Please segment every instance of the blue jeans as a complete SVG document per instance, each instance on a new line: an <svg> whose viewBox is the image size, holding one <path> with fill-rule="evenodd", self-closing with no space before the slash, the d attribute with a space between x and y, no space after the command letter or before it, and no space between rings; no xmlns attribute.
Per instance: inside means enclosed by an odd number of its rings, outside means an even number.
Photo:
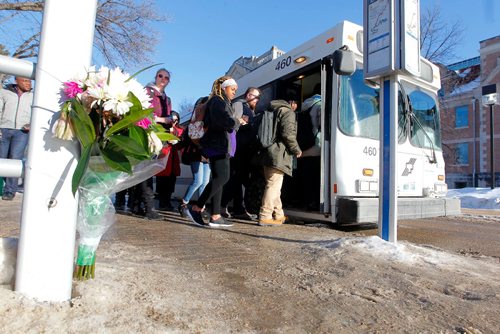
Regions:
<svg viewBox="0 0 500 334"><path fill-rule="evenodd" d="M187 189L183 199L183 203L188 203L196 191L198 190L198 193L201 194L210 180L210 176L211 172L209 163L195 162L190 164L193 176L193 180Z"/></svg>
<svg viewBox="0 0 500 334"><path fill-rule="evenodd" d="M0 149L0 158L9 159L13 159L20 160L24 158L26 146L27 146L29 138L29 132L24 132L18 129L1 128ZM14 178L5 178L4 194L9 193L15 194L18 188L18 178Z"/></svg>

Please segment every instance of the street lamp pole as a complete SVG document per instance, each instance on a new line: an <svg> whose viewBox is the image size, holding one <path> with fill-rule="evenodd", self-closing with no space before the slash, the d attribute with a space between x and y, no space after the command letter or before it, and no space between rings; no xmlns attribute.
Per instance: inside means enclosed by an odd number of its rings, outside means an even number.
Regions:
<svg viewBox="0 0 500 334"><path fill-rule="evenodd" d="M498 102L498 98L497 93L496 84L490 84L482 87L482 104L485 106L489 106L490 112L490 160L491 182L491 189L495 189L495 175L494 152L494 123L493 106Z"/></svg>
<svg viewBox="0 0 500 334"><path fill-rule="evenodd" d="M493 108L493 104L489 104L490 112L490 156L491 160L490 164L491 170L491 189L495 189L495 173L494 152L494 121Z"/></svg>

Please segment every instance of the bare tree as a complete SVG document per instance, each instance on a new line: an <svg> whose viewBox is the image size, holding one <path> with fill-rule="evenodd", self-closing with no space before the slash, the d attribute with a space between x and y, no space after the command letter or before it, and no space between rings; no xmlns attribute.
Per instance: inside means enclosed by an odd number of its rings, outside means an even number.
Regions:
<svg viewBox="0 0 500 334"><path fill-rule="evenodd" d="M421 14L421 38L420 43L421 55L425 58L435 63L449 63L456 58L455 51L459 46L462 39L465 28L460 20L454 22L450 25L444 22L439 7L436 6L428 8Z"/></svg>
<svg viewBox="0 0 500 334"><path fill-rule="evenodd" d="M184 99L179 105L179 110L178 110L180 117L180 123L187 121L189 119L194 108L195 102L193 101L189 101L188 99Z"/></svg>
<svg viewBox="0 0 500 334"><path fill-rule="evenodd" d="M167 18L159 13L155 6L155 0L136 1L132 0L99 0L97 10L94 41L94 47L110 65L115 66L119 65L126 67L136 64L143 64L149 62L151 53L158 42L155 31L149 25L154 22L166 22ZM31 16L33 27L33 34L16 47L12 53L13 57L24 58L37 57L39 44L40 28L37 24L44 7L44 1L30 1L12 0L10 1L0 1L0 11L16 11L37 13L39 17ZM13 15L3 20L9 19L14 20L16 15Z"/></svg>
<svg viewBox="0 0 500 334"><path fill-rule="evenodd" d="M0 44L0 55L8 55L9 53L5 47L4 45Z"/></svg>

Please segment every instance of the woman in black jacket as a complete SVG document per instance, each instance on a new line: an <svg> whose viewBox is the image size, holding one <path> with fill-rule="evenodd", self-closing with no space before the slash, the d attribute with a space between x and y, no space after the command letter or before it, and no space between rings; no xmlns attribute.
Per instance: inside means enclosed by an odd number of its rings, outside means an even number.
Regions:
<svg viewBox="0 0 500 334"><path fill-rule="evenodd" d="M243 120L234 119L234 111L231 104L231 100L235 97L237 89L237 84L235 80L228 76L224 76L214 81L209 99L206 106L205 116L203 120L206 131L200 141L203 155L209 159L212 176L210 181L199 198L196 204L192 206L189 210L191 220L196 224L204 227L208 224L203 220L202 213L206 204L211 198L212 208L209 226L217 227L226 226L231 226L232 224L224 219L220 214L221 208L221 200L223 187L229 178L229 159L231 152L234 152L236 143L230 139L235 137L232 134Z"/></svg>

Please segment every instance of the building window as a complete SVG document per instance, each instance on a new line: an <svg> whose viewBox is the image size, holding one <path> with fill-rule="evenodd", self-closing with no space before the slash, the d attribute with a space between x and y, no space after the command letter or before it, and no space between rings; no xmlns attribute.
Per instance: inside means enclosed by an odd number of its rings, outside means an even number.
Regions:
<svg viewBox="0 0 500 334"><path fill-rule="evenodd" d="M456 107L455 112L455 126L456 128L460 128L467 127L468 125L468 106L466 105L462 106Z"/></svg>
<svg viewBox="0 0 500 334"><path fill-rule="evenodd" d="M469 160L468 155L468 143L461 143L456 145L455 150L456 164L461 165L468 165Z"/></svg>

